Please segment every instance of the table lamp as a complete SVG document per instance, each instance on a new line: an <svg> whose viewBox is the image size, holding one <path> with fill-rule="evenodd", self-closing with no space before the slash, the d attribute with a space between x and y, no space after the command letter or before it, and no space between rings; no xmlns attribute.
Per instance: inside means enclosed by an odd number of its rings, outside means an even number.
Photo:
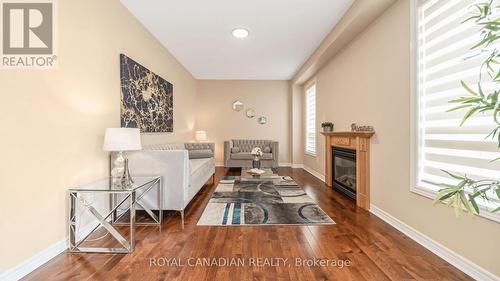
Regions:
<svg viewBox="0 0 500 281"><path fill-rule="evenodd" d="M104 140L103 149L104 151L117 152L117 157L114 163L118 165L124 163L123 169L123 173L120 178L119 182L122 187L126 187L130 186L133 182L128 167L128 159L124 155L123 151L134 151L142 149L140 134L140 130L137 128L107 128L105 132L105 136Z"/></svg>
<svg viewBox="0 0 500 281"><path fill-rule="evenodd" d="M207 141L207 135L206 131L202 130L198 131L195 132L195 137L196 141L200 142L204 142Z"/></svg>

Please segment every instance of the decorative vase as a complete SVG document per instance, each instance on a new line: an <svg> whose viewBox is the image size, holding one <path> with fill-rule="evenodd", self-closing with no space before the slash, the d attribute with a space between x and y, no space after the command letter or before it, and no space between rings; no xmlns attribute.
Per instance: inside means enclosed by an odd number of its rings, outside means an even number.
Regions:
<svg viewBox="0 0 500 281"><path fill-rule="evenodd" d="M261 163L260 158L256 157L252 162L252 168L259 169L260 169L261 165Z"/></svg>

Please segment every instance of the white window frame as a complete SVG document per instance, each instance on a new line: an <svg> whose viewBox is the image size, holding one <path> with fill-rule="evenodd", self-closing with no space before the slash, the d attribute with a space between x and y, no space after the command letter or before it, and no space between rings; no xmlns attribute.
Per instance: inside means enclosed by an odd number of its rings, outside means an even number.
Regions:
<svg viewBox="0 0 500 281"><path fill-rule="evenodd" d="M304 116L305 128L304 126L305 131L304 138L305 136L304 147L304 153L309 156L313 157L317 157L317 105L316 100L317 102L317 85L315 80L314 80L310 82L304 87ZM315 87L314 97L315 101L315 110L314 122L315 124L314 133L315 151L309 151L307 148L308 136L309 132L308 127L308 111L307 94L308 90L312 87Z"/></svg>
<svg viewBox="0 0 500 281"><path fill-rule="evenodd" d="M410 191L420 195L431 199L435 199L437 192L431 190L425 187L419 186L419 181L418 174L420 162L420 148L423 147L421 135L419 123L421 118L420 113L420 104L418 78L418 58L419 54L418 43L418 28L417 24L418 18L418 0L410 0L410 77L410 147ZM500 223L500 213L491 213L485 208L479 205L480 211L479 217L480 216Z"/></svg>

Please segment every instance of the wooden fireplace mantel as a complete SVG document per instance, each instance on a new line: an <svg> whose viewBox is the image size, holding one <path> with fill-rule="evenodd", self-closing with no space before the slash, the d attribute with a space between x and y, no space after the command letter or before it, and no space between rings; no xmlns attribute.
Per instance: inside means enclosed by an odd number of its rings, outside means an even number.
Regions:
<svg viewBox="0 0 500 281"><path fill-rule="evenodd" d="M325 162L325 181L328 186L332 186L332 151L333 147L346 148L351 149L356 151L356 200L357 206L368 210L370 207L370 163L369 157L370 153L370 139L374 134L376 132L323 132L322 134L326 137Z"/></svg>

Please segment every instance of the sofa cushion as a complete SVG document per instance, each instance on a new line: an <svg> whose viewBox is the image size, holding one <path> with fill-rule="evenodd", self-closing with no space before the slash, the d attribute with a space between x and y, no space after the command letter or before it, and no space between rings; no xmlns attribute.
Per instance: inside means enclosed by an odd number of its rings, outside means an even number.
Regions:
<svg viewBox="0 0 500 281"><path fill-rule="evenodd" d="M198 172L199 169L203 169L204 167L208 167L212 161L212 158L202 158L198 159L193 159L189 160L190 172L189 170L190 175L192 175Z"/></svg>
<svg viewBox="0 0 500 281"><path fill-rule="evenodd" d="M215 170L215 162L214 158L202 158L200 159L193 159L189 160L190 171L189 172L189 184L185 191L185 200L187 200L186 204L194 197L203 186L210 177L214 174Z"/></svg>
<svg viewBox="0 0 500 281"><path fill-rule="evenodd" d="M252 154L244 152L239 152L241 153L233 153L230 155L231 159L238 160L253 160L254 158L254 156ZM263 160L272 160L273 158L273 157L272 153L264 153L262 157L260 158Z"/></svg>
<svg viewBox="0 0 500 281"><path fill-rule="evenodd" d="M230 155L231 159L238 160L253 160L254 156L249 153L245 152L240 152L238 153L233 153Z"/></svg>
<svg viewBox="0 0 500 281"><path fill-rule="evenodd" d="M263 153L263 156L260 158L263 160L272 160L273 158L273 154L271 153Z"/></svg>
<svg viewBox="0 0 500 281"><path fill-rule="evenodd" d="M271 153L271 147L269 146L265 146L262 151L265 153Z"/></svg>
<svg viewBox="0 0 500 281"><path fill-rule="evenodd" d="M231 149L231 153L239 153L240 152L240 148L238 147L232 147Z"/></svg>
<svg viewBox="0 0 500 281"><path fill-rule="evenodd" d="M189 159L193 159L210 158L214 156L214 155L213 151L209 149L201 149L197 150L188 150L189 155Z"/></svg>

